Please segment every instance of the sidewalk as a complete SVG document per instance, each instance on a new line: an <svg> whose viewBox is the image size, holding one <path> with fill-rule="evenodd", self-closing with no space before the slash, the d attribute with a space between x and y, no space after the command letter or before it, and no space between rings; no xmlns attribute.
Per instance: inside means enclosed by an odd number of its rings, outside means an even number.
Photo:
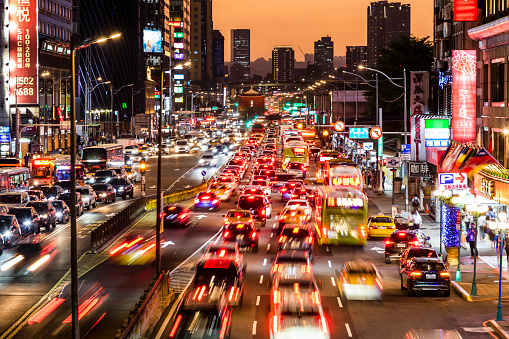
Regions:
<svg viewBox="0 0 509 339"><path fill-rule="evenodd" d="M449 266L452 282L452 286L466 301L490 300L494 300L498 299L499 291L499 255L497 250L493 248L490 242L485 240L478 240L478 251L479 257L476 264L476 279L477 295L471 295L473 277L474 273L474 260L470 256L470 250L468 244L462 244L460 255L460 281L455 281L457 268L457 264ZM382 194L376 194L372 189L368 188L366 192L369 198L370 203L376 206L370 205L370 215L376 214L380 212L389 215L391 214L392 200L392 191L386 191ZM423 221L420 230L431 238L431 245L440 253L440 230L438 222L434 222L430 217L422 214ZM502 263L502 298L509 298L509 271L504 251ZM398 207L398 211L404 209L405 203L404 198L396 196L395 203ZM457 263L457 258L451 258L451 260ZM442 253L445 254L445 248L442 246Z"/></svg>

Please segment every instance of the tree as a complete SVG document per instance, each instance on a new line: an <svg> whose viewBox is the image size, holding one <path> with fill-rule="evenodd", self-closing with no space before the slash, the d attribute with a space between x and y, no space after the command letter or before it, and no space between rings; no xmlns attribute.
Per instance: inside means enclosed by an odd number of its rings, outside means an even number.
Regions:
<svg viewBox="0 0 509 339"><path fill-rule="evenodd" d="M410 71L430 71L433 59L433 46L428 37L422 38L400 36L400 38L391 42L388 48L380 47L381 56L377 61L376 69L386 74L391 78L403 78L403 69L406 69L407 75L407 105L410 94ZM403 121L404 109L403 92L402 88L397 87L390 83L382 74L378 74L379 88L379 107L382 108L384 125L392 121L396 122L400 122L399 126L392 124L389 125L394 127L390 130L403 130ZM376 92L375 88L369 88L364 94L368 101L368 110L363 114L374 118L374 114L376 109ZM360 74L367 79L375 80L375 72L368 71L364 71ZM402 85L404 80L394 80L395 83Z"/></svg>

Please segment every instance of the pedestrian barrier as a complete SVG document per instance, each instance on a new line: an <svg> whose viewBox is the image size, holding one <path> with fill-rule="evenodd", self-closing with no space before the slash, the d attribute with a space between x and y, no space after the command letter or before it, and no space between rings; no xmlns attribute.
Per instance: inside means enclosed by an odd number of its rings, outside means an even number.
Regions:
<svg viewBox="0 0 509 339"><path fill-rule="evenodd" d="M159 319L163 311L168 305L175 295L169 287L169 273L167 271L155 276L141 297L139 301L126 319L125 319L121 328L117 330L116 339L137 338L142 338L147 336L155 325L157 319Z"/></svg>
<svg viewBox="0 0 509 339"><path fill-rule="evenodd" d="M91 231L91 252L97 252L97 249L107 242L128 225L145 210L144 198L137 198L134 202L119 212L109 219L103 222L96 228Z"/></svg>

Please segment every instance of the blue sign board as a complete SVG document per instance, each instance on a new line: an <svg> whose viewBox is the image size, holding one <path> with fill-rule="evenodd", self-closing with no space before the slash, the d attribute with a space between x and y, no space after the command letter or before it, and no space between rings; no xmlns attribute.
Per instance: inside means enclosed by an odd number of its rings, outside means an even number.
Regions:
<svg viewBox="0 0 509 339"><path fill-rule="evenodd" d="M203 176L207 175L206 174L206 171L202 171L201 174Z"/></svg>
<svg viewBox="0 0 509 339"><path fill-rule="evenodd" d="M8 126L0 126L0 143L9 143L10 141L10 127Z"/></svg>
<svg viewBox="0 0 509 339"><path fill-rule="evenodd" d="M428 147L448 147L450 141L448 140L425 140L425 146Z"/></svg>
<svg viewBox="0 0 509 339"><path fill-rule="evenodd" d="M369 128L349 128L349 138L354 139L366 139L370 138L369 135Z"/></svg>
<svg viewBox="0 0 509 339"><path fill-rule="evenodd" d="M409 144L401 144L401 155L410 155L411 153L411 145Z"/></svg>

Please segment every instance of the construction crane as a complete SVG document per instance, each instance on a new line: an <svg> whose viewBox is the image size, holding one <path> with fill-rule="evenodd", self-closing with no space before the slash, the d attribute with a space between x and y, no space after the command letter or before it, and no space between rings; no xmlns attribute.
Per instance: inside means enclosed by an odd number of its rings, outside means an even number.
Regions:
<svg viewBox="0 0 509 339"><path fill-rule="evenodd" d="M304 57L305 61L307 61L308 65L311 64L311 60L307 60L306 56L300 46L298 46L299 50L300 50Z"/></svg>

